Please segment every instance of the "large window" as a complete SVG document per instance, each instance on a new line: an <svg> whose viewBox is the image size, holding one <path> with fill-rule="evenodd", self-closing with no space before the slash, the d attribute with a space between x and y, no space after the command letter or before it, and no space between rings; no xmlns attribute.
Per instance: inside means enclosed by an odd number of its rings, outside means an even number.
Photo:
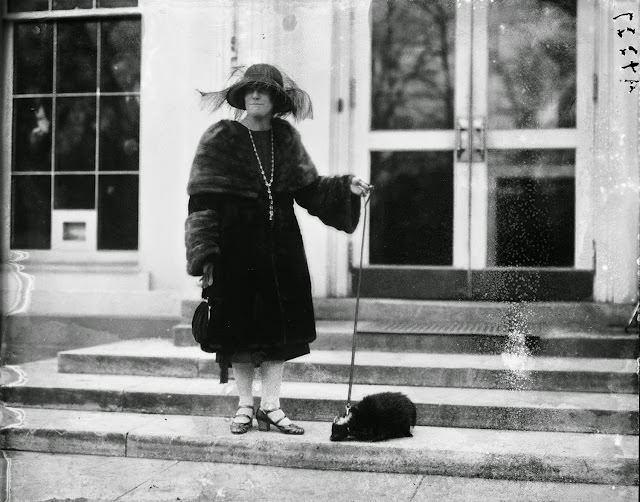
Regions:
<svg viewBox="0 0 640 502"><path fill-rule="evenodd" d="M22 0L7 2L7 13L24 12L12 17L13 45L11 168L11 248L18 249L136 250L138 246L139 101L140 95L140 18L119 7L135 7L138 1L124 0ZM78 9L86 9L86 15L78 16ZM42 11L50 11L52 15L42 17ZM35 11L31 19L27 11Z"/></svg>

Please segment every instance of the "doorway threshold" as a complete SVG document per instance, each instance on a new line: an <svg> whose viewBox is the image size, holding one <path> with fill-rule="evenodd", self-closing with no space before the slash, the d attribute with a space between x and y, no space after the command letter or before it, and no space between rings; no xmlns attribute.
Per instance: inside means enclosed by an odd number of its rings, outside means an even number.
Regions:
<svg viewBox="0 0 640 502"><path fill-rule="evenodd" d="M372 265L363 268L362 273L361 296L367 298L389 298L435 300L517 301L592 301L594 272L590 270L580 270L572 268L500 267L471 270L442 267ZM354 285L357 280L357 269L352 270Z"/></svg>

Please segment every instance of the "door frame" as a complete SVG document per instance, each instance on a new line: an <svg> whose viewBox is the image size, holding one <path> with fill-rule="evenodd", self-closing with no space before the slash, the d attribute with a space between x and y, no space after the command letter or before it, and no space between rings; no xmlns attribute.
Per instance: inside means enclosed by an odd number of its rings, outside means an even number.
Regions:
<svg viewBox="0 0 640 502"><path fill-rule="evenodd" d="M594 100L593 77L595 70L594 57L596 50L595 29L597 0L577 0L576 62L577 98L576 107L576 128L562 130L486 131L486 149L523 148L575 148L575 188L576 192L574 246L574 265L569 269L593 271L592 217L588 194L589 180L593 167L592 145L593 141ZM341 50L339 57L347 61L350 69L350 105L345 109L349 114L349 163L352 172L366 179L370 179L370 152L382 150L451 150L453 155L456 139L454 130L370 131L371 59L370 1L354 2L350 9L348 54ZM454 161L454 213L453 264L449 266L387 265L383 267L422 269L487 269L487 166ZM486 0L460 3L456 23L456 114L472 101L473 106L468 115L486 117L488 69L486 25L487 7ZM351 265L358 265L361 234L356 232L351 252ZM363 265L369 267L382 267L369 264L369 239L367 234L364 245L365 249ZM482 242L482 253L470 253L470 242ZM462 28L461 23L470 26L475 32ZM481 43L470 44L473 36ZM580 84L586 80L589 85ZM472 74L476 77L472 84Z"/></svg>

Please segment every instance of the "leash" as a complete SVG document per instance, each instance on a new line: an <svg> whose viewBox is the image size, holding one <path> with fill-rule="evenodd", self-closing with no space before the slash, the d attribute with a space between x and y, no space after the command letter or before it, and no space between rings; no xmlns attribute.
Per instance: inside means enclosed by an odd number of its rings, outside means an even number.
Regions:
<svg viewBox="0 0 640 502"><path fill-rule="evenodd" d="M360 290L362 274L362 268L364 249L364 243L365 239L368 209L368 205L371 197L371 190L364 201L364 216L360 254L360 258L358 274L358 278L356 292L356 302L354 320L354 324L352 340L352 349L350 369L348 393L346 408L346 413L348 416L351 406L351 397L352 391L355 361L357 328L359 313ZM370 190L374 189L371 185Z"/></svg>

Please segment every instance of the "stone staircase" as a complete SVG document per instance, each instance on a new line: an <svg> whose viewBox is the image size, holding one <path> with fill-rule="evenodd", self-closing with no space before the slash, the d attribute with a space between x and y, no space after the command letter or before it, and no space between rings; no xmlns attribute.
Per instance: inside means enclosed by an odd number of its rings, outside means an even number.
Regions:
<svg viewBox="0 0 640 502"><path fill-rule="evenodd" d="M353 399L388 390L405 392L418 406L418 422L413 438L376 443L329 442L331 419L343 411L347 392L352 328L352 300L327 300L318 302L318 337L310 354L286 364L281 406L308 431L300 437L254 431L239 437L228 432L228 418L237 407L233 384L218 384L215 358L194 346L187 322L196 302L183 302L183 324L174 327L174 338L138 339L61 352L57 358L4 368L2 399L10 407L2 423L14 422L0 432L1 448L39 451L258 464L304 468L430 474L524 480L578 482L619 485L638 485L638 334L625 332L621 327L625 312L594 304L522 304L364 300L361 306Z"/></svg>

